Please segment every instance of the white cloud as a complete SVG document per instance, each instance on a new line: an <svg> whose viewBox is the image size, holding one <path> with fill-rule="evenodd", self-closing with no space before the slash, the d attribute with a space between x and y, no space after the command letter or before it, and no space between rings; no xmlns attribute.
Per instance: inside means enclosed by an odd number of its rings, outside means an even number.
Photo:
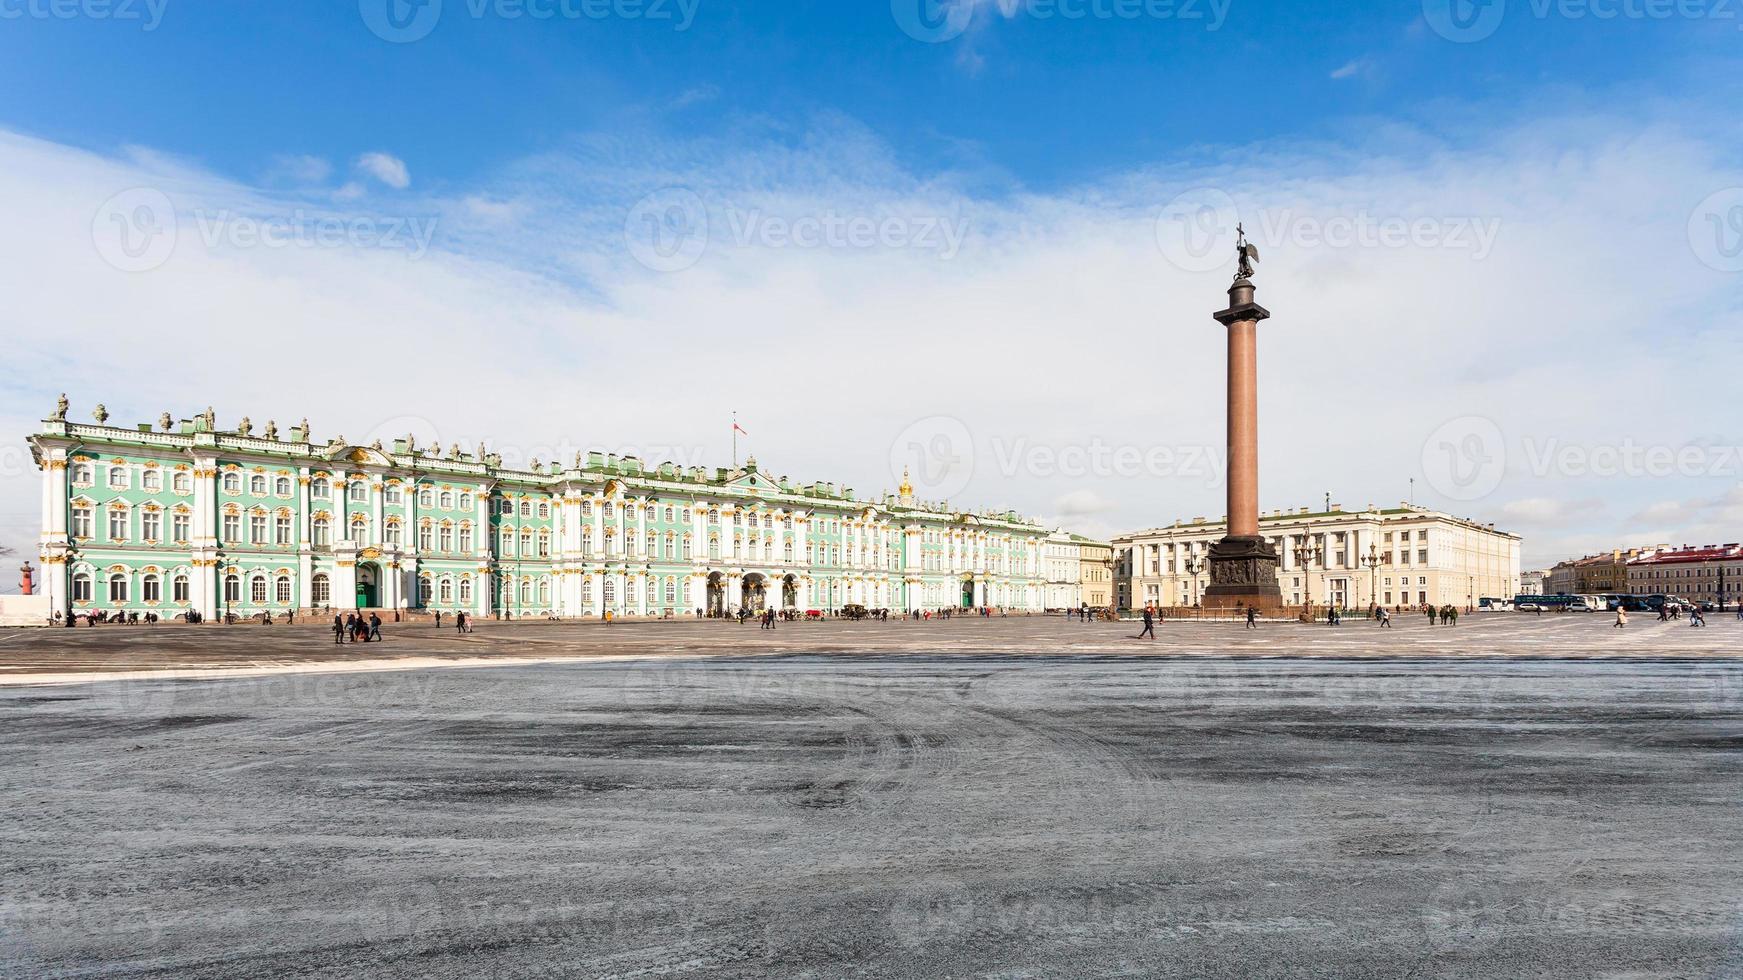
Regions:
<svg viewBox="0 0 1743 980"><path fill-rule="evenodd" d="M404 161L390 154L382 152L368 152L359 157L356 162L357 169L390 187L402 190L410 186L411 180L408 168Z"/></svg>
<svg viewBox="0 0 1743 980"><path fill-rule="evenodd" d="M1330 73L1330 78L1337 80L1352 78L1366 73L1370 70L1371 64L1367 58L1357 58L1347 62Z"/></svg>
<svg viewBox="0 0 1743 980"><path fill-rule="evenodd" d="M1526 530L1528 564L1556 557L1546 549L1636 544L1633 534L1736 540L1743 502L1727 496L1738 476L1605 479L1536 470L1526 440L1552 437L1584 447L1687 442L1690 407L1639 393L1680 391L1691 374L1680 322L1699 324L1704 363L1736 363L1743 354L1734 280L1696 262L1686 237L1691 208L1714 190L1743 182L1699 136L1634 116L1541 121L1458 147L1412 133L1358 148L1269 146L1193 168L1169 162L1049 193L906 169L885 144L836 119L796 139L755 143L585 141L522 161L445 199L394 197L406 215L436 219L435 248L420 260L386 247L241 247L204 241L196 210L286 214L296 204L148 151L111 158L0 132L0 266L7 277L0 332L11 353L0 398L13 446L64 389L82 416L99 400L122 422L216 406L222 420L311 417L318 434L422 431L547 459L594 446L724 466L732 408L754 436L740 445L778 473L848 484L867 497L894 486L891 444L918 420L948 416L971 433L972 478L953 504L1012 506L1096 535L1222 512L1222 331L1209 315L1227 303L1228 263L1198 273L1175 266L1156 242L1161 205L1189 187L1222 188L1264 250L1258 297L1274 314L1261 330L1262 507L1318 505L1327 488L1348 504L1403 499L1414 475L1419 502ZM1422 472L1423 442L1449 419L1491 418L1508 440L1507 476L1492 496L1467 503L1438 496ZM150 272L107 267L93 244L92 215L118 190L162 188L181 217L174 255ZM634 261L625 232L684 213L632 211L654 191L684 187L707 205L707 248L683 271L662 274ZM929 247L801 247L769 237L769 219L892 219L909 237L960 222L968 231L953 259ZM1490 248L1323 244L1324 232L1357 216L1448 224L1474 217L1499 224ZM0 544L30 547L38 481L28 462L0 478ZM340 190L333 217L351 222L395 220ZM1662 522L1615 520L1679 498L1708 503ZM1726 403L1704 400L1699 424L1743 431ZM392 384L358 384L349 365L374 365ZM1640 323L1653 323L1660 342L1641 343Z"/></svg>
<svg viewBox="0 0 1743 980"><path fill-rule="evenodd" d="M323 158L311 155L280 155L273 159L265 175L268 182L283 182L302 185L317 184L326 180L332 173L332 165Z"/></svg>

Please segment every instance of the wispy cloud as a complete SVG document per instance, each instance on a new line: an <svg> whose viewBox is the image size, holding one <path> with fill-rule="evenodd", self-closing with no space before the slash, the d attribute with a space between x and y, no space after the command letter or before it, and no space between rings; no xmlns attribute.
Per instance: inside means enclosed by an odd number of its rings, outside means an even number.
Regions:
<svg viewBox="0 0 1743 980"><path fill-rule="evenodd" d="M390 154L382 152L369 152L360 156L356 162L356 166L359 171L390 187L402 190L408 188L411 183L410 171L404 161Z"/></svg>

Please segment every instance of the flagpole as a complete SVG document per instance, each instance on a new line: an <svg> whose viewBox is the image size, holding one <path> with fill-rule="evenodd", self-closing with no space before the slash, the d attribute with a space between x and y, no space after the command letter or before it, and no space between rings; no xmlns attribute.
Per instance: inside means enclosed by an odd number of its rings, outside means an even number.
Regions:
<svg viewBox="0 0 1743 980"><path fill-rule="evenodd" d="M735 471L738 467L737 444L738 425L736 419L736 411L732 411L732 464Z"/></svg>

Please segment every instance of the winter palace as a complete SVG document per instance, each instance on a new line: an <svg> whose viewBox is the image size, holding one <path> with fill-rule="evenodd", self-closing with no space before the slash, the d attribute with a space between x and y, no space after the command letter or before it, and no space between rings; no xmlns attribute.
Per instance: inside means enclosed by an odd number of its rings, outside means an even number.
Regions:
<svg viewBox="0 0 1743 980"><path fill-rule="evenodd" d="M801 485L762 472L753 457L734 469L674 466L600 453L518 469L505 467L497 454L417 446L408 436L389 447L312 440L306 420L282 438L273 423L257 434L246 418L233 431L220 431L210 410L192 419L126 427L111 426L101 405L94 425L67 421L65 398L29 443L43 475L41 562L50 607L64 615L95 610L156 611L168 618L192 609L208 617L322 609L437 610L520 617L676 616L750 608L837 609L848 604L902 610L982 606L1040 610L1044 601L1043 527L1009 512L967 513L915 500L906 479L898 493L867 502L828 482Z"/></svg>

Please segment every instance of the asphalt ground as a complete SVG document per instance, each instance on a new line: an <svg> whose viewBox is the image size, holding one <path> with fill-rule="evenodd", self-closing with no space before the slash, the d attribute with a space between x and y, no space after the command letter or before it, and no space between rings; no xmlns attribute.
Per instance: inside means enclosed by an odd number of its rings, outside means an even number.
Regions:
<svg viewBox="0 0 1743 980"><path fill-rule="evenodd" d="M1130 976L1697 977L1742 975L1743 664L1727 658L1743 627L1640 624L1618 632L1597 618L1497 616L1441 627L1168 624L1140 648L1131 624L1076 624L1054 619L740 627L721 624L481 624L473 637L393 629L380 651L471 666L349 672L319 630L243 627L23 631L0 646L14 680L46 669L152 668L94 683L0 686L0 976ZM188 664L260 674L191 679L170 675Z"/></svg>

